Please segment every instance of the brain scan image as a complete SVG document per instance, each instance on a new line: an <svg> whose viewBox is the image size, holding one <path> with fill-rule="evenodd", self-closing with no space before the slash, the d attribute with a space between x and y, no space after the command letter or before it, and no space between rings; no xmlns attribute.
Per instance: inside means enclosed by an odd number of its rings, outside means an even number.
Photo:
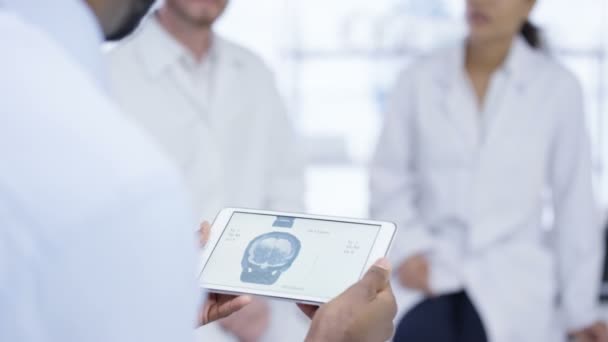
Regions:
<svg viewBox="0 0 608 342"><path fill-rule="evenodd" d="M289 269L299 254L301 243L296 237L291 234L282 232L272 232L258 236L249 243L246 249L241 263L242 267L242 272L240 278L242 282L266 285L273 285L279 278L282 273Z"/></svg>

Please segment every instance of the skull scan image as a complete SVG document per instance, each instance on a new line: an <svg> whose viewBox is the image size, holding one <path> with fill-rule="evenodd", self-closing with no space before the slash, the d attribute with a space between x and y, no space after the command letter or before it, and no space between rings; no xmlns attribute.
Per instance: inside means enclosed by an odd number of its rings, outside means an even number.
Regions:
<svg viewBox="0 0 608 342"><path fill-rule="evenodd" d="M288 233L280 232L271 232L259 236L250 242L246 249L241 263L242 267L242 272L240 278L242 282L266 285L272 285L278 280L279 276L291 266L299 254L301 243L296 237Z"/></svg>

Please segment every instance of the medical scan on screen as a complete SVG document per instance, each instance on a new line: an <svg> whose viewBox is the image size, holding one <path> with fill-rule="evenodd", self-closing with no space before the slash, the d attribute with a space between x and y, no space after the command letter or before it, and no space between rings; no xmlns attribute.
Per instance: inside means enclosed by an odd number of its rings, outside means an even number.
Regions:
<svg viewBox="0 0 608 342"><path fill-rule="evenodd" d="M239 291L260 290L278 297L284 294L300 295L330 299L336 296L358 280L363 273L371 251L381 226L346 222L235 212L221 236L202 272L202 278L209 285L229 286Z"/></svg>

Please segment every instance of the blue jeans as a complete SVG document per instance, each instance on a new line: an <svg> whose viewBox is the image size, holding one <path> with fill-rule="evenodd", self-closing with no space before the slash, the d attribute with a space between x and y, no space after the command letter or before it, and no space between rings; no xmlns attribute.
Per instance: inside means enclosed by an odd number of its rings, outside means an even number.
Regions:
<svg viewBox="0 0 608 342"><path fill-rule="evenodd" d="M455 293L434 298L429 298L422 302L407 313L400 322L397 328L394 340L396 342L487 342L487 337L481 320L476 310L465 292Z"/></svg>

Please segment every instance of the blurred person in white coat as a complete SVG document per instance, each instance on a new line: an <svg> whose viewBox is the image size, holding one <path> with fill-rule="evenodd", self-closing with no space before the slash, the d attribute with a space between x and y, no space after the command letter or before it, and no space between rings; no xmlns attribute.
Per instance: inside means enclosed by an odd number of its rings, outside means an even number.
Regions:
<svg viewBox="0 0 608 342"><path fill-rule="evenodd" d="M581 89L575 77L542 51L538 32L527 19L535 4L535 0L467 0L468 38L457 48L443 50L409 67L400 77L392 97L371 171L371 209L374 217L397 221L399 229L392 256L396 269L396 281L402 287L423 294L423 300L402 316L394 341L498 341L553 341L552 327L558 301L562 313L563 338L567 333L581 341L604 341L608 339L605 325L598 321L597 309L602 255L602 235L592 191L590 156ZM552 242L547 241L541 219L548 197L555 216Z"/></svg>
<svg viewBox="0 0 608 342"><path fill-rule="evenodd" d="M179 172L143 131L124 117L105 91L100 45L103 37L117 39L131 30L152 4L153 0L24 0L20 2L0 0L0 39L4 49L0 59L0 166L0 341L23 342L159 342L192 340L196 313L199 308L199 324L205 324L230 314L249 302L250 298L211 294L201 305L195 277L194 224ZM320 307L300 306L313 323L305 341L326 341L349 342L355 340L382 342L391 336L396 306L389 282L390 264L382 258L359 281L331 302ZM39 16L42 6L48 17Z"/></svg>
<svg viewBox="0 0 608 342"><path fill-rule="evenodd" d="M105 91L100 45L103 37L125 30L130 20L144 14L152 0L55 0L51 3L25 0L13 11L14 0L0 0L0 38L4 49L0 57L0 158L0 330L0 341L27 342L77 342L191 341L201 292L195 284L195 242L191 227L195 225L181 178L177 170L146 134L124 117ZM250 301L215 295L205 301L201 315L203 323L223 317ZM47 18L38 15L40 7L46 9Z"/></svg>
<svg viewBox="0 0 608 342"><path fill-rule="evenodd" d="M304 186L302 158L299 153L295 134L275 84L273 74L260 58L248 50L215 34L212 27L228 5L228 0L166 0L157 11L146 20L135 34L124 40L109 53L112 92L130 118L151 134L178 166L185 177L196 214L200 220L211 219L224 207L268 208L278 210L303 211ZM201 335L218 341L225 340L253 341L264 340L274 341L289 336L294 339L304 338L307 321L293 306L285 303L256 300L249 308L229 319L221 322L222 331L215 326L204 328Z"/></svg>

